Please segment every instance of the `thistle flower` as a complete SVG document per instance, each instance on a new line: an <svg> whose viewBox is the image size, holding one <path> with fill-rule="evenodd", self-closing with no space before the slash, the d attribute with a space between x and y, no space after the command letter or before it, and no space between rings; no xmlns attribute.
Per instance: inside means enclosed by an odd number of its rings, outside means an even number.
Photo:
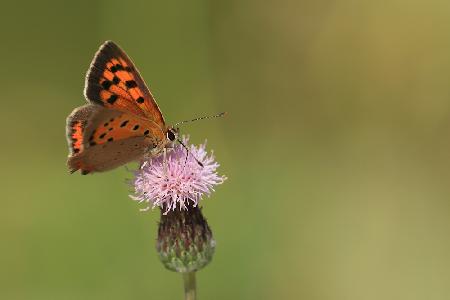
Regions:
<svg viewBox="0 0 450 300"><path fill-rule="evenodd" d="M142 162L141 168L136 173L133 181L134 193L131 198L140 202L145 202L147 206L141 210L145 211L151 208L160 207L161 214L156 245L160 260L167 269L183 274L185 289L185 299L195 299L196 295L195 278L195 272L207 265L211 260L214 253L215 243L211 230L198 205L205 195L210 196L214 190L214 186L221 184L226 180L226 176L219 176L216 171L219 165L215 160L213 154L206 153L206 143L198 146L190 145L188 154L182 145L177 145L170 151L166 157L162 156ZM184 138L182 143L187 144L188 139Z"/></svg>
<svg viewBox="0 0 450 300"><path fill-rule="evenodd" d="M136 172L134 182L135 195L130 197L140 203L144 202L148 205L141 210L145 211L151 208L158 206L165 210L164 214L174 210L178 207L185 210L190 203L195 208L205 195L209 196L214 190L214 186L222 183L226 180L226 176L219 176L216 171L219 166L212 153L208 155L205 143L198 146L190 145L188 155L182 145L177 144L168 154L165 162L162 154L156 158L144 161L140 169ZM184 143L187 144L189 138L184 138ZM199 165L196 158L202 163L203 167Z"/></svg>

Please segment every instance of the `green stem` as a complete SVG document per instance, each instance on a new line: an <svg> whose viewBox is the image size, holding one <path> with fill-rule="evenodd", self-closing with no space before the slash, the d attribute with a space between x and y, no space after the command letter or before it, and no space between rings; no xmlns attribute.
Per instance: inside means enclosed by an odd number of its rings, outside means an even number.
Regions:
<svg viewBox="0 0 450 300"><path fill-rule="evenodd" d="M184 284L184 286L185 300L195 300L196 298L196 285L195 272L189 272L187 273L182 273Z"/></svg>

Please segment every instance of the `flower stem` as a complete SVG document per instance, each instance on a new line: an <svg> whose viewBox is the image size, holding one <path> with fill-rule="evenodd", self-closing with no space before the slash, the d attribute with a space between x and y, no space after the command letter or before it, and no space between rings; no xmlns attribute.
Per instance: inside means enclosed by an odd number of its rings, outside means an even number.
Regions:
<svg viewBox="0 0 450 300"><path fill-rule="evenodd" d="M185 300L195 300L196 298L196 285L195 272L188 272L186 273L182 273L184 284L184 286Z"/></svg>

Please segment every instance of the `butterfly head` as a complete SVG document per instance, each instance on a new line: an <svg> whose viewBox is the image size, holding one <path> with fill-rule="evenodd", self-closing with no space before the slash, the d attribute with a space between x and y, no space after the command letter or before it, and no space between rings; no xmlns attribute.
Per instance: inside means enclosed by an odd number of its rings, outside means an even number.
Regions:
<svg viewBox="0 0 450 300"><path fill-rule="evenodd" d="M178 140L179 132L179 128L173 127L169 127L167 130L166 135L167 139L171 142L176 142L174 141Z"/></svg>

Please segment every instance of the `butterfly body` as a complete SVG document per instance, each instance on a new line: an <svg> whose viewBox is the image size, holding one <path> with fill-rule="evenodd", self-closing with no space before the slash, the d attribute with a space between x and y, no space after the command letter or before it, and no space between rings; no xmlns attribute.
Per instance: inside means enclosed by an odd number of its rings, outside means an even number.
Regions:
<svg viewBox="0 0 450 300"><path fill-rule="evenodd" d="M87 74L84 94L89 104L76 108L68 117L66 129L69 149L68 167L72 173L80 169L82 174L107 171L132 161L139 160L146 156L154 157L160 155L176 138L178 130L165 125L164 119L153 97L139 73L130 59L114 42L107 41L100 48L93 60Z"/></svg>

